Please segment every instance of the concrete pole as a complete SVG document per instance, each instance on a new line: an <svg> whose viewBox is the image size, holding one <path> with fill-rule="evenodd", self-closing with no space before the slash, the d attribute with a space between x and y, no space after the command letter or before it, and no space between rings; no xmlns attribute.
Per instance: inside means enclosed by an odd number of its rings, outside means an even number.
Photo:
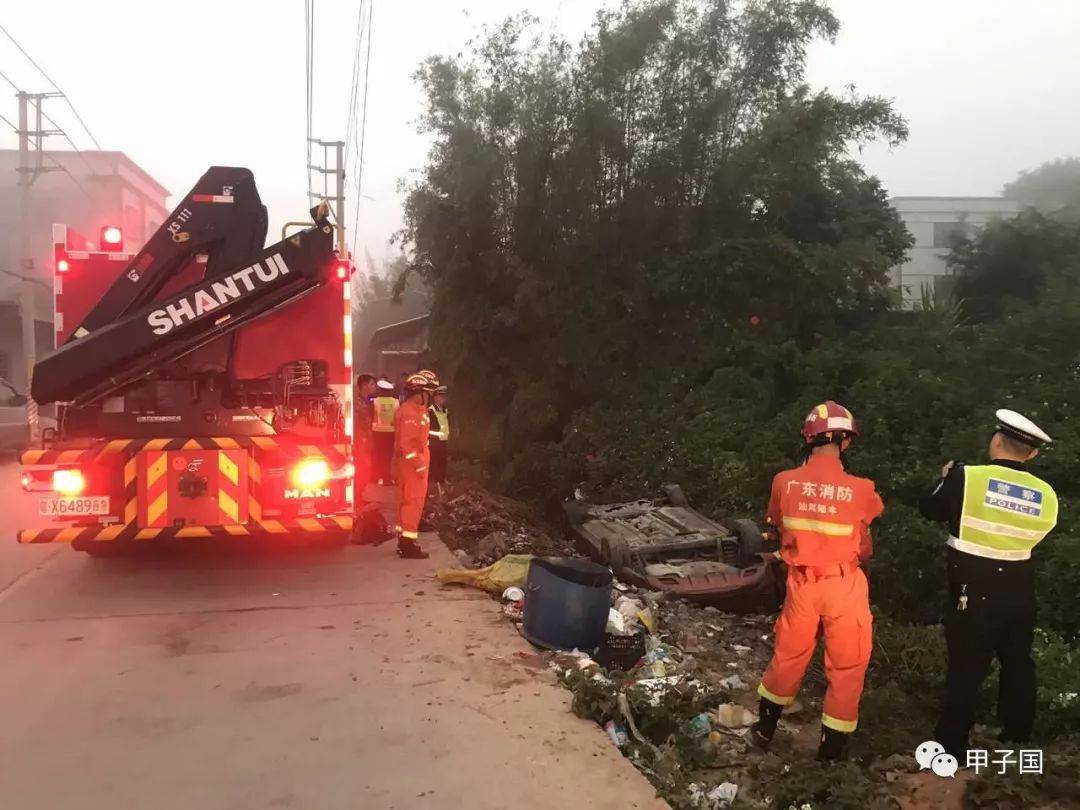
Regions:
<svg viewBox="0 0 1080 810"><path fill-rule="evenodd" d="M336 141L335 145L336 159L335 169L336 187L336 217L340 227L339 232L339 252L342 257L347 256L345 225L345 172L343 151L344 147L344 141Z"/></svg>
<svg viewBox="0 0 1080 810"><path fill-rule="evenodd" d="M29 156L30 138L28 106L31 95L21 91L17 93L19 105L19 175L18 179L19 193L19 273L22 277L20 284L20 311L23 352L25 367L25 380L24 391L27 396L27 416L32 442L36 442L39 437L37 406L29 396L34 363L36 359L35 310L35 298L32 279L34 270L30 247L29 221L30 187L32 180Z"/></svg>

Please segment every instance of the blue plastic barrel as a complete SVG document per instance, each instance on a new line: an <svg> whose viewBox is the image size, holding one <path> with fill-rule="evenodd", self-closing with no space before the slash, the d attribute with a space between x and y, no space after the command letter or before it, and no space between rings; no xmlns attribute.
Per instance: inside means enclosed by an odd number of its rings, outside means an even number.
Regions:
<svg viewBox="0 0 1080 810"><path fill-rule="evenodd" d="M608 568L585 560L558 558L535 558L531 563L526 581L523 623L524 636L532 643L545 648L567 650L596 650L603 641L609 611L612 574Z"/></svg>

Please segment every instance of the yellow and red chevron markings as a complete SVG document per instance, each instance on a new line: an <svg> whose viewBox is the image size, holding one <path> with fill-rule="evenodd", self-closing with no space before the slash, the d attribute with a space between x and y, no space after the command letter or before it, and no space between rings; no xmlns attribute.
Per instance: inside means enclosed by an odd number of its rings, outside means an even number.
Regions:
<svg viewBox="0 0 1080 810"><path fill-rule="evenodd" d="M299 457L313 455L324 457L332 468L340 467L348 460L350 449L347 444L321 445L303 444L278 437L251 436L247 437L222 437L123 439L97 442L87 448L69 449L27 450L22 453L20 461L25 466L65 464L85 464L101 457L126 453L132 455L145 450L156 451L199 450L253 448L266 453L279 453L287 457Z"/></svg>
<svg viewBox="0 0 1080 810"><path fill-rule="evenodd" d="M168 457L165 451L147 450L137 456L137 467L141 473L139 476L138 523L145 527L163 526L168 525Z"/></svg>
<svg viewBox="0 0 1080 810"><path fill-rule="evenodd" d="M248 502L249 493L244 489L250 489L245 479L248 475L248 453L244 450L222 450L217 452L218 464L218 507L223 523L229 525L245 523L248 517Z"/></svg>
<svg viewBox="0 0 1080 810"><path fill-rule="evenodd" d="M18 543L33 544L60 542L114 541L118 542L246 536L254 537L291 534L331 534L351 531L353 523L352 515L285 520L250 521L245 524L214 526L200 526L178 527L172 526L139 528L137 524L28 530L21 530L18 535Z"/></svg>

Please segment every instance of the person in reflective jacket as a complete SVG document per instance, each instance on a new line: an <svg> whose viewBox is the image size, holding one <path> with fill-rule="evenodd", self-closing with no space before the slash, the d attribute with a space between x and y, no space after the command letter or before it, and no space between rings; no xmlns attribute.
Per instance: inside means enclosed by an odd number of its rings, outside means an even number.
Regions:
<svg viewBox="0 0 1080 810"><path fill-rule="evenodd" d="M794 700L820 635L825 639L825 672L828 685L823 703L822 730L818 758L825 760L843 759L848 738L856 730L860 700L872 645L872 623L864 565L871 551L869 526L885 509L872 481L848 474L841 458L859 432L851 411L836 402L828 401L814 408L805 420L802 433L808 457L802 466L780 472L774 479L766 520L772 532L780 534L781 547L778 554L788 566L787 589L784 605L775 626L775 651L758 687L760 720L751 727L750 741L761 750L769 747L783 709Z"/></svg>
<svg viewBox="0 0 1080 810"><path fill-rule="evenodd" d="M942 476L920 502L920 510L925 517L948 524L947 572L948 590L944 621L948 658L944 706L933 738L962 763L966 761L969 733L974 723L980 687L996 654L1001 667L997 710L1002 742L1023 743L1030 737L1035 715L1036 678L1032 650L1036 604L1031 550L1056 526L1059 500L1050 484L1023 469L1052 439L1031 420L1012 410L997 410L997 426L989 445L989 464L967 465L951 461L942 469Z"/></svg>

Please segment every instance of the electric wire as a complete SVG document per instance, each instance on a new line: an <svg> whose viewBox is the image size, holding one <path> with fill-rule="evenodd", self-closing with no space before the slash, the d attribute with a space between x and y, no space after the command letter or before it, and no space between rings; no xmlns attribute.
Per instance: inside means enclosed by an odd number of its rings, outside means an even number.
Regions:
<svg viewBox="0 0 1080 810"><path fill-rule="evenodd" d="M353 228L354 247L359 247L357 242L361 188L366 137L366 125L368 101L368 94L371 56L373 9L374 0L369 0L368 5L367 38L367 48L365 60L363 91L363 99L356 165L356 199Z"/></svg>
<svg viewBox="0 0 1080 810"><path fill-rule="evenodd" d="M75 117L97 149L103 151L101 145L90 130L70 99L56 83L30 55L4 26L0 23L0 29L15 46L61 96L70 108Z"/></svg>
<svg viewBox="0 0 1080 810"><path fill-rule="evenodd" d="M70 179L90 200L95 199L77 178L67 167L60 163L47 152L40 152L41 157L53 164L53 166L65 173ZM6 117L0 114L0 120L8 125L17 135L20 131L19 128Z"/></svg>

